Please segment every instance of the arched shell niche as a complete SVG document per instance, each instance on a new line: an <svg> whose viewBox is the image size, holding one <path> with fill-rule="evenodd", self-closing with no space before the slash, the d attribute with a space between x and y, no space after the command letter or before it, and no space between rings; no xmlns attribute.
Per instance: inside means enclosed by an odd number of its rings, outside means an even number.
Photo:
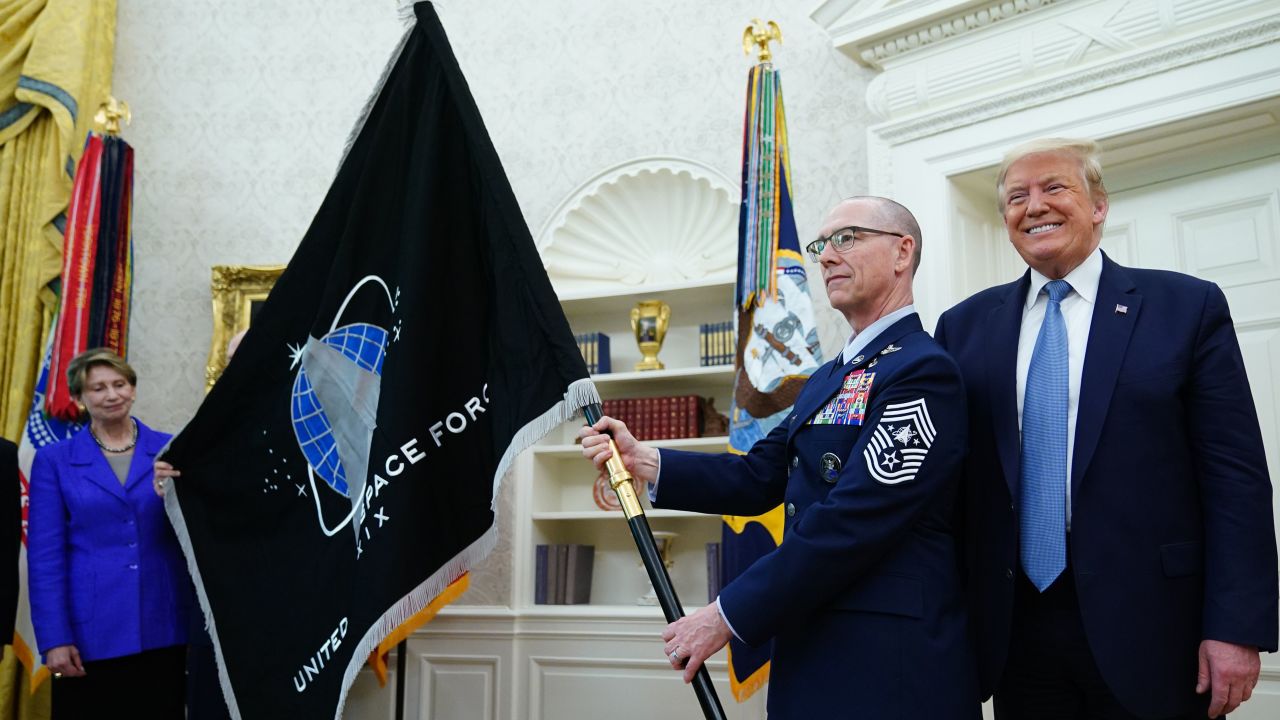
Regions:
<svg viewBox="0 0 1280 720"><path fill-rule="evenodd" d="M670 157L653 157L630 161L604 170L577 188L553 213L538 235L538 247L550 278L561 297L613 293L628 287L667 286L707 282L733 282L736 271L738 207L739 191L729 179L712 168L695 161Z"/></svg>

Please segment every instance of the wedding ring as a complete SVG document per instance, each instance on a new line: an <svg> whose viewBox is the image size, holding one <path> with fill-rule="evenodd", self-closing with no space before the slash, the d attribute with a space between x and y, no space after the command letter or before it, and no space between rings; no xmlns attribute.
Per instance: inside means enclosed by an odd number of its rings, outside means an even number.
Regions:
<svg viewBox="0 0 1280 720"><path fill-rule="evenodd" d="M59 672L54 672L53 675L54 678L59 678L63 677L63 674Z"/></svg>

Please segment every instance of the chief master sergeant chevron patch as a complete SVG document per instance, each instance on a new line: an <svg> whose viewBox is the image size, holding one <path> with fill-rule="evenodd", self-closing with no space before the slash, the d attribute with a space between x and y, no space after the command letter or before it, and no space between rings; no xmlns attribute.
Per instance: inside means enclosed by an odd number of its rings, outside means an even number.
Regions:
<svg viewBox="0 0 1280 720"><path fill-rule="evenodd" d="M913 479L926 457L936 435L936 430L929 416L926 401L922 398L910 402L887 405L864 451L864 458L871 476L879 482L886 484L899 484Z"/></svg>

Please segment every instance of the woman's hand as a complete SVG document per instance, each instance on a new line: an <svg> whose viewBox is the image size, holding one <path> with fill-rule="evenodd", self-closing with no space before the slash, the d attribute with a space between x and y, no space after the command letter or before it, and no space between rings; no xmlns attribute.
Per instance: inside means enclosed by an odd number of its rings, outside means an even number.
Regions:
<svg viewBox="0 0 1280 720"><path fill-rule="evenodd" d="M52 648L46 654L46 665L53 673L55 678L60 677L80 677L86 675L76 645L64 645Z"/></svg>
<svg viewBox="0 0 1280 720"><path fill-rule="evenodd" d="M169 478L174 477L178 477L181 475L180 471L175 470L172 465L165 461L157 460L153 466L153 488L157 495L163 498L167 488Z"/></svg>

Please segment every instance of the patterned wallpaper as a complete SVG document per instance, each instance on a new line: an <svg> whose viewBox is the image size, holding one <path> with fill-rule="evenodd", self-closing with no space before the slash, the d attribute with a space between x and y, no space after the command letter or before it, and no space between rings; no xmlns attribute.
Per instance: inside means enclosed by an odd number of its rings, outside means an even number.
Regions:
<svg viewBox="0 0 1280 720"><path fill-rule="evenodd" d="M211 334L210 267L215 264L282 264L289 259L332 179L347 134L403 30L394 0L315 0L306 3L251 0L132 0L119 4L115 94L131 104L135 121L123 134L136 147L135 224L136 270L131 358L140 375L137 413L155 427L176 431L194 411L202 397L203 370ZM865 89L871 74L835 50L822 30L807 17L804 2L690 2L562 0L470 2L443 0L437 8L534 234L559 202L585 179L611 165L641 156L674 155L699 160L734 178L739 172L743 98L749 62L739 46L742 30L752 16L777 20L786 38L774 60L782 71L791 142L795 205L801 237L812 235L826 210L838 199L866 188ZM502 541L462 601L474 604L509 603L510 521L504 517ZM828 356L843 344L848 327L822 300L821 334ZM509 483L500 506L510 507Z"/></svg>

